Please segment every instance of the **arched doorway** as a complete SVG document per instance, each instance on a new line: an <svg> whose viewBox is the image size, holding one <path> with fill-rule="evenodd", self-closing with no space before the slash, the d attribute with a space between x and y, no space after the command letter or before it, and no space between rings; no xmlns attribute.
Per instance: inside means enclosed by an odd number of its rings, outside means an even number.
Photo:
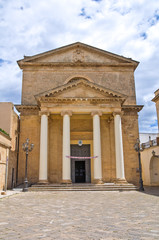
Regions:
<svg viewBox="0 0 159 240"><path fill-rule="evenodd" d="M158 158L154 156L153 156L150 161L150 181L151 185L159 185L159 158Z"/></svg>

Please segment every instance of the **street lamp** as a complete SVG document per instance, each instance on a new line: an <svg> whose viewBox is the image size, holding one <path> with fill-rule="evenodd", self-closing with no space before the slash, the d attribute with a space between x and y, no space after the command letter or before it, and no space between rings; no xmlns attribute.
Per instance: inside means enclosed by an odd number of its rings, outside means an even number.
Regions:
<svg viewBox="0 0 159 240"><path fill-rule="evenodd" d="M140 186L139 190L142 191L144 191L143 183L142 176L142 170L141 163L140 150L141 152L140 145L140 141L138 137L134 146L134 148L136 151L137 152L138 152L139 166L140 180L139 179Z"/></svg>
<svg viewBox="0 0 159 240"><path fill-rule="evenodd" d="M22 148L24 151L25 153L26 151L26 161L25 174L25 178L24 183L23 192L27 192L28 191L28 187L27 174L27 167L28 157L28 153L32 151L34 146L34 144L30 144L30 149L29 146L29 138L27 138L26 141L27 142L22 144Z"/></svg>

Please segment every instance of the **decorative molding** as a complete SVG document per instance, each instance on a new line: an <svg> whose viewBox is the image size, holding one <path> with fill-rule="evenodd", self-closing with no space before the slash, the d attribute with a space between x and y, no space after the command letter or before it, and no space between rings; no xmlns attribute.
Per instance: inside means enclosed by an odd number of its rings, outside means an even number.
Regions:
<svg viewBox="0 0 159 240"><path fill-rule="evenodd" d="M22 62L20 63L19 61L19 66L21 69L33 67L50 67L48 68L57 67L61 68L66 67L86 67L90 68L95 67L104 67L119 68L130 67L134 69L134 65L133 65L130 63L108 63L90 62L57 62Z"/></svg>
<svg viewBox="0 0 159 240"><path fill-rule="evenodd" d="M84 62L84 51L82 51L79 47L76 49L75 50L73 53L73 62L78 63Z"/></svg>
<svg viewBox="0 0 159 240"><path fill-rule="evenodd" d="M68 51L74 51L79 49L81 51L81 50L84 51L84 50L102 55L104 58L104 56L111 59L118 61L117 66L122 66L122 64L131 66L135 70L139 63L140 62L135 61L130 58L128 58L109 52L95 47L79 42L78 42L65 46L59 48L46 52L32 56L28 56L18 61L18 65L22 68L26 66L33 65L38 65L38 62L34 62L41 59L43 59L51 55L52 57L55 53L56 54ZM62 66L60 65L64 63L59 62L61 63L54 63L59 65L57 66ZM39 64L46 64L48 63L44 63L40 62ZM74 63L74 65L77 65L78 61L77 63ZM76 52L75 55L78 55ZM79 56L80 54L83 52L80 52ZM102 65L101 63L100 65ZM81 59L81 56L80 57ZM85 66L85 63L84 64Z"/></svg>
<svg viewBox="0 0 159 240"><path fill-rule="evenodd" d="M133 115L137 115L138 112L142 110L143 106L144 105L126 105L122 106L122 111L124 115L130 115L128 116L132 115L135 116Z"/></svg>
<svg viewBox="0 0 159 240"><path fill-rule="evenodd" d="M23 114L27 114L38 115L39 111L39 107L36 105L15 105L16 108L18 112L20 112L23 116Z"/></svg>
<svg viewBox="0 0 159 240"><path fill-rule="evenodd" d="M66 84L70 82L72 80L77 78L78 79L84 79L90 82L94 83L94 81L90 78L88 76L82 75L73 75L69 77L65 80L64 84Z"/></svg>
<svg viewBox="0 0 159 240"><path fill-rule="evenodd" d="M120 111L122 110L117 110L113 111L113 113L114 118L117 114L118 115L122 116L124 114Z"/></svg>
<svg viewBox="0 0 159 240"><path fill-rule="evenodd" d="M7 149L11 149L11 146L5 143L0 141L0 146L1 146ZM9 139L10 141L12 140L10 139Z"/></svg>
<svg viewBox="0 0 159 240"><path fill-rule="evenodd" d="M127 96L123 94L117 92L110 89L108 89L100 85L90 82L85 79L79 79L72 82L68 83L56 88L50 90L39 94L35 95L35 98L39 101L43 100L46 96L48 98L57 96L58 94L63 92L64 91L72 88L75 87L82 85L86 87L88 87L99 92L103 94L108 94L109 96L110 97L106 96L107 100L109 97L109 99L118 98L118 101L121 101L122 103L126 100ZM73 98L68 98L71 99L75 99ZM86 97L85 99L87 99ZM105 99L104 97L103 99Z"/></svg>
<svg viewBox="0 0 159 240"><path fill-rule="evenodd" d="M155 91L155 96L151 101L155 102L155 104L158 100L159 102L159 89Z"/></svg>
<svg viewBox="0 0 159 240"><path fill-rule="evenodd" d="M0 131L0 135L1 135L6 138L6 139L11 140L11 139L10 135L9 135L4 132Z"/></svg>
<svg viewBox="0 0 159 240"><path fill-rule="evenodd" d="M125 99L123 101L123 98L58 98L48 97L50 98L46 97L42 97L37 101L40 103L53 103L57 104L56 103L64 104L81 103L79 104L84 103L88 103L95 104L104 103L117 102L121 102L121 104Z"/></svg>

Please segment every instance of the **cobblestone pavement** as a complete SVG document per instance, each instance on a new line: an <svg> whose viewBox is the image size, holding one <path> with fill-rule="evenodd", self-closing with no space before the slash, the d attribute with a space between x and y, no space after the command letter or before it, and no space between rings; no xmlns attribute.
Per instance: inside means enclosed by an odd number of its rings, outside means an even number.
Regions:
<svg viewBox="0 0 159 240"><path fill-rule="evenodd" d="M56 239L61 240L70 239L83 239L100 240L104 239L109 240L143 240L147 239L151 240L155 239L159 239L159 196L158 198L159 189L148 189L145 193L137 192L33 192L21 193L0 199L0 239L7 240L30 240L43 239L47 240Z"/></svg>

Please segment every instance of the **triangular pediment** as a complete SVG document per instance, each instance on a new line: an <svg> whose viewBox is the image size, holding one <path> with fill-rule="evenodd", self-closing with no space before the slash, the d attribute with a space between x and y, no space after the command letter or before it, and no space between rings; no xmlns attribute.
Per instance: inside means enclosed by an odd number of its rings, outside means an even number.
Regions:
<svg viewBox="0 0 159 240"><path fill-rule="evenodd" d="M94 64L92 63L101 64L108 64L113 65L124 64L128 64L134 66L134 68L136 68L138 64L138 62L133 60L132 59L121 56L90 46L79 42L72 44L56 49L46 52L29 57L24 57L24 59L18 61L19 66L22 67L25 65L33 64L57 64L61 63L70 64L76 64L80 63L87 64Z"/></svg>
<svg viewBox="0 0 159 240"><path fill-rule="evenodd" d="M39 101L45 98L57 99L102 99L116 100L124 102L127 97L126 95L121 94L117 92L94 83L87 81L89 80L81 79L75 79L75 80L56 88L50 90L39 94L34 97Z"/></svg>

